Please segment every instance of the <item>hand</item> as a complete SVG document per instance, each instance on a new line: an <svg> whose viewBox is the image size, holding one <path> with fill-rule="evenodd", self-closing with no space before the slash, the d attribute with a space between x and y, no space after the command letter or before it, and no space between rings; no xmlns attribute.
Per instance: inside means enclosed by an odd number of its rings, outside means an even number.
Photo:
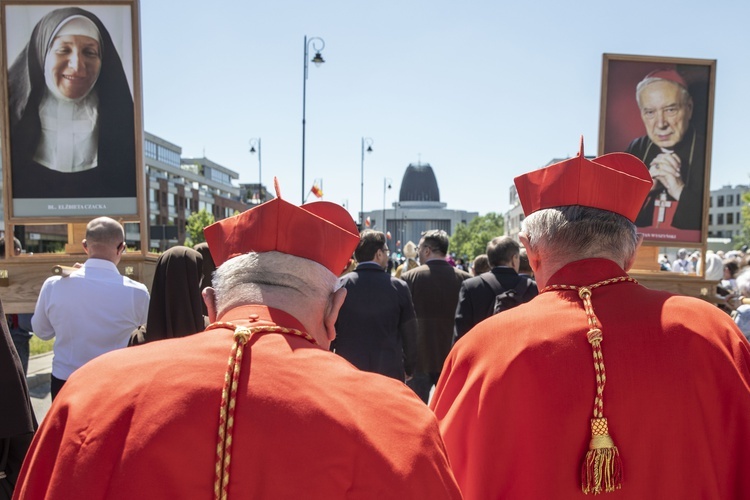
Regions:
<svg viewBox="0 0 750 500"><path fill-rule="evenodd" d="M660 182L665 188L671 197L679 201L684 185L680 172L681 166L681 160L675 153L660 153L651 161L649 172L654 180Z"/></svg>

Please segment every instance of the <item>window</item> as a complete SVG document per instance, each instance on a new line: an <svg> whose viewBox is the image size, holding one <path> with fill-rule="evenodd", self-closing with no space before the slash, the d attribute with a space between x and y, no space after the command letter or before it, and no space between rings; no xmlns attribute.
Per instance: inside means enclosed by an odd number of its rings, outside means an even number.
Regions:
<svg viewBox="0 0 750 500"><path fill-rule="evenodd" d="M156 145L156 149L154 158L167 164L179 168L180 166L180 157L179 153L173 151L162 146Z"/></svg>
<svg viewBox="0 0 750 500"><path fill-rule="evenodd" d="M732 213L727 213L726 216L726 222L729 226L730 225L734 224L734 214Z"/></svg>
<svg viewBox="0 0 750 500"><path fill-rule="evenodd" d="M717 217L717 225L723 225L724 223L724 214L718 214Z"/></svg>
<svg viewBox="0 0 750 500"><path fill-rule="evenodd" d="M719 195L717 199L717 207L723 207L724 205L724 195Z"/></svg>
<svg viewBox="0 0 750 500"><path fill-rule="evenodd" d="M709 226L712 225L713 225L713 214L709 214L708 218L708 222Z"/></svg>
<svg viewBox="0 0 750 500"><path fill-rule="evenodd" d="M727 203L727 206L733 206L734 198L732 195L728 195L726 199Z"/></svg>
<svg viewBox="0 0 750 500"><path fill-rule="evenodd" d="M145 142L145 146L144 150L145 156L149 158L156 159L158 158L157 153L157 147L158 147L156 143L146 140Z"/></svg>

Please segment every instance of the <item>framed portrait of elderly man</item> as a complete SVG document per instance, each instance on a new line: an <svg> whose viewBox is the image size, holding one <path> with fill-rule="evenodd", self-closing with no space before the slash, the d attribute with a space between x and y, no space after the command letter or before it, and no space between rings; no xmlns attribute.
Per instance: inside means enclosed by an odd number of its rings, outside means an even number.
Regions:
<svg viewBox="0 0 750 500"><path fill-rule="evenodd" d="M23 223L35 218L47 221L60 217L69 222L105 215L139 220L139 193L143 191L142 139L139 46L137 0L67 3L52 0L44 3L1 0L3 44L3 156L7 220Z"/></svg>
<svg viewBox="0 0 750 500"><path fill-rule="evenodd" d="M599 145L599 154L624 151L639 157L648 168L653 180L653 187L637 217L636 223L646 242L653 242L663 246L679 243L699 243L704 240L710 175L710 159L716 60L707 60L604 54L603 63Z"/></svg>

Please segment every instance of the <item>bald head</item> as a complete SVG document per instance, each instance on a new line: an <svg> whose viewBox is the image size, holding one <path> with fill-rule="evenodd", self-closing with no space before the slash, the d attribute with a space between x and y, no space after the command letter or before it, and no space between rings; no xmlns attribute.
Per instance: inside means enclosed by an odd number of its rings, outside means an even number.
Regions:
<svg viewBox="0 0 750 500"><path fill-rule="evenodd" d="M118 263L122 252L125 248L124 241L124 229L120 223L108 217L99 217L89 222L87 226L85 238L83 242L84 247L90 257L103 259Z"/></svg>

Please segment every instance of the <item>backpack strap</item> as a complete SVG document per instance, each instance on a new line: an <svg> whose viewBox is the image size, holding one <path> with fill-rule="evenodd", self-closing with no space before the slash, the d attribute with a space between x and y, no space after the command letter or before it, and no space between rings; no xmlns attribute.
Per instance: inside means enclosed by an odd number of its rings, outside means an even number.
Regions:
<svg viewBox="0 0 750 500"><path fill-rule="evenodd" d="M493 273L491 271L488 273L482 273L480 276L481 280L489 286L492 290L495 295L496 296L505 291L504 287L500 283ZM491 279L487 279L484 274L491 274Z"/></svg>
<svg viewBox="0 0 750 500"><path fill-rule="evenodd" d="M523 301L523 298L530 286L533 280L527 277L519 276L519 280L514 288L518 295L519 301Z"/></svg>

